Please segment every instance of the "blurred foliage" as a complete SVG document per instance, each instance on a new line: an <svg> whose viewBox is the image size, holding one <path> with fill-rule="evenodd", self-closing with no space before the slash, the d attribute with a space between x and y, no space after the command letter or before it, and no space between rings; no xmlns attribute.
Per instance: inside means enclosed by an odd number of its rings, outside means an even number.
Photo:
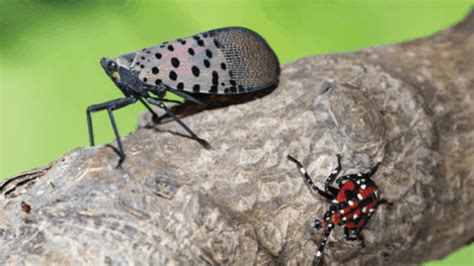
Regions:
<svg viewBox="0 0 474 266"><path fill-rule="evenodd" d="M4 178L25 170L48 163L71 149L88 144L85 109L89 105L121 97L121 93L104 74L99 64L99 59L105 56L112 57L159 43L211 29L236 25L248 27L262 34L274 49L284 63L309 55L348 51L384 44L391 44L406 40L423 37L445 28L461 20L473 5L474 1L411 1L407 0L365 1L324 0L316 1L265 0L203 1L124 1L48 0L0 0L0 177ZM144 111L142 106L137 105L115 112L122 137L134 130L138 114ZM97 143L106 143L114 139L106 113L94 114L94 123ZM474 265L473 245L444 260L431 265Z"/></svg>

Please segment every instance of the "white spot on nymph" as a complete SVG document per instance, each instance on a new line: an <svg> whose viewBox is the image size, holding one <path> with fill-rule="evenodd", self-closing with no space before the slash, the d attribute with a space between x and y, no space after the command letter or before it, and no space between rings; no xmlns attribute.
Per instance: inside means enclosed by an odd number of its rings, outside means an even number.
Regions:
<svg viewBox="0 0 474 266"><path fill-rule="evenodd" d="M363 198L361 194L357 194L357 198L360 200L364 199Z"/></svg>
<svg viewBox="0 0 474 266"><path fill-rule="evenodd" d="M333 203L338 203L338 201L334 199L332 202Z"/></svg>
<svg viewBox="0 0 474 266"><path fill-rule="evenodd" d="M339 212L342 214L344 214L344 210L342 208Z"/></svg>
<svg viewBox="0 0 474 266"><path fill-rule="evenodd" d="M362 184L361 187L362 189L366 189L366 185L364 184Z"/></svg>
<svg viewBox="0 0 474 266"><path fill-rule="evenodd" d="M348 204L351 206L355 205L354 204L354 202L350 200L349 199Z"/></svg>
<svg viewBox="0 0 474 266"><path fill-rule="evenodd" d="M306 174L306 170L304 168L300 168L300 172L303 174Z"/></svg>
<svg viewBox="0 0 474 266"><path fill-rule="evenodd" d="M329 220L330 218L331 217L327 217L326 220Z"/></svg>
<svg viewBox="0 0 474 266"><path fill-rule="evenodd" d="M358 215L354 215L353 218L354 220L358 218Z"/></svg>
<svg viewBox="0 0 474 266"><path fill-rule="evenodd" d="M331 174L337 174L337 170L335 170L331 172L333 173Z"/></svg>
<svg viewBox="0 0 474 266"><path fill-rule="evenodd" d="M356 183L359 184L360 184L360 180L357 180Z"/></svg>
<svg viewBox="0 0 474 266"><path fill-rule="evenodd" d="M367 209L366 207L363 207L362 210L363 213L366 213Z"/></svg>
<svg viewBox="0 0 474 266"><path fill-rule="evenodd" d="M343 217L342 221L346 221L348 219L345 217Z"/></svg>
<svg viewBox="0 0 474 266"><path fill-rule="evenodd" d="M359 173L359 174L356 175L360 177L363 175Z"/></svg>
<svg viewBox="0 0 474 266"><path fill-rule="evenodd" d="M328 227L331 228L333 227L333 224L329 224Z"/></svg>
<svg viewBox="0 0 474 266"><path fill-rule="evenodd" d="M375 211L376 210L372 208L368 210L370 211L368 212L372 212L371 213Z"/></svg>
<svg viewBox="0 0 474 266"><path fill-rule="evenodd" d="M319 257L322 255L320 251L317 251L316 256Z"/></svg>

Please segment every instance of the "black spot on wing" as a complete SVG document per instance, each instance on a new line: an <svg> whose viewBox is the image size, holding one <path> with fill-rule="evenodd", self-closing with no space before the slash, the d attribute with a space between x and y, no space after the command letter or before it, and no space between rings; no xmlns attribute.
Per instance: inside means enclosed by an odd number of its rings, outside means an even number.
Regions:
<svg viewBox="0 0 474 266"><path fill-rule="evenodd" d="M217 93L218 92L218 88L217 85L212 85L209 91L209 93Z"/></svg>
<svg viewBox="0 0 474 266"><path fill-rule="evenodd" d="M170 79L174 81L177 79L177 75L176 72L172 71L170 71L169 76Z"/></svg>
<svg viewBox="0 0 474 266"><path fill-rule="evenodd" d="M201 36L195 35L194 34L193 39L195 39L198 45L200 46L204 46L204 41L199 37Z"/></svg>
<svg viewBox="0 0 474 266"><path fill-rule="evenodd" d="M211 50L207 49L206 48L206 52L205 52L207 57L210 58L212 58L212 54Z"/></svg>
<svg viewBox="0 0 474 266"><path fill-rule="evenodd" d="M159 73L159 68L155 66L155 67L152 68L152 73L156 75L157 74Z"/></svg>
<svg viewBox="0 0 474 266"><path fill-rule="evenodd" d="M155 56L157 59L161 59L162 58L162 54L160 53L155 53Z"/></svg>
<svg viewBox="0 0 474 266"><path fill-rule="evenodd" d="M171 63L173 67L178 68L180 64L180 62L178 58L174 57L172 58L171 59Z"/></svg>
<svg viewBox="0 0 474 266"><path fill-rule="evenodd" d="M188 52L192 57L193 55L194 57L195 53L194 49L190 48L189 47Z"/></svg>
<svg viewBox="0 0 474 266"><path fill-rule="evenodd" d="M184 83L181 82L177 84L177 89L179 90L183 90L184 88Z"/></svg>
<svg viewBox="0 0 474 266"><path fill-rule="evenodd" d="M209 68L210 66L211 65L209 60L205 59L204 58L203 63L206 68Z"/></svg>
<svg viewBox="0 0 474 266"><path fill-rule="evenodd" d="M217 86L219 82L218 79L219 81L219 77L217 71L213 71L212 74L212 84Z"/></svg>
<svg viewBox="0 0 474 266"><path fill-rule="evenodd" d="M200 73L200 71L198 67L197 66L193 66L191 70L192 70L192 74L196 77L199 77Z"/></svg>
<svg viewBox="0 0 474 266"><path fill-rule="evenodd" d="M200 90L200 85L199 84L195 84L193 87L193 92L199 92Z"/></svg>

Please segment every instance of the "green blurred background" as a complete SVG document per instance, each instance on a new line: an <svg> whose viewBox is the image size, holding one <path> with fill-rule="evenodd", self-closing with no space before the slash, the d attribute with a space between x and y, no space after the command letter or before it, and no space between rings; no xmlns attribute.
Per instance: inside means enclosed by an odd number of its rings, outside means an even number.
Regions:
<svg viewBox="0 0 474 266"><path fill-rule="evenodd" d="M308 55L347 51L384 44L390 44L426 36L459 22L469 11L474 1L337 1L333 0L319 1L144 1L120 1L0 0L0 102L1 106L0 123L0 179L43 165L57 158L71 149L88 144L85 110L88 105L102 102L123 96L99 67L99 59L104 56L112 57L128 52L214 28L239 25L251 28L262 34L277 53L283 64ZM135 130L138 115L145 109L138 104L116 112L116 117L122 137ZM432 262L426 265L474 265L474 244L440 261ZM114 139L106 112L93 115L97 143L106 143Z"/></svg>

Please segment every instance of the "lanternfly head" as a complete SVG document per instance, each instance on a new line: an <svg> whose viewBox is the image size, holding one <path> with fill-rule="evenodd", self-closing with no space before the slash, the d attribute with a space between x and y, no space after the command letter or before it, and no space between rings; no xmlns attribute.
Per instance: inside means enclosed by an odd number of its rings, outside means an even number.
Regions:
<svg viewBox="0 0 474 266"><path fill-rule="evenodd" d="M100 62L105 71L109 77L111 77L114 81L118 82L120 78L119 71L118 73L119 68L118 64L114 60L106 58L102 58Z"/></svg>
<svg viewBox="0 0 474 266"><path fill-rule="evenodd" d="M106 73L119 88L123 91L125 95L142 94L144 86L142 82L139 80L137 75L134 71L130 70L130 60L126 57L128 54L126 56L122 56L115 58L110 59L108 58L102 58L100 62L102 66Z"/></svg>

